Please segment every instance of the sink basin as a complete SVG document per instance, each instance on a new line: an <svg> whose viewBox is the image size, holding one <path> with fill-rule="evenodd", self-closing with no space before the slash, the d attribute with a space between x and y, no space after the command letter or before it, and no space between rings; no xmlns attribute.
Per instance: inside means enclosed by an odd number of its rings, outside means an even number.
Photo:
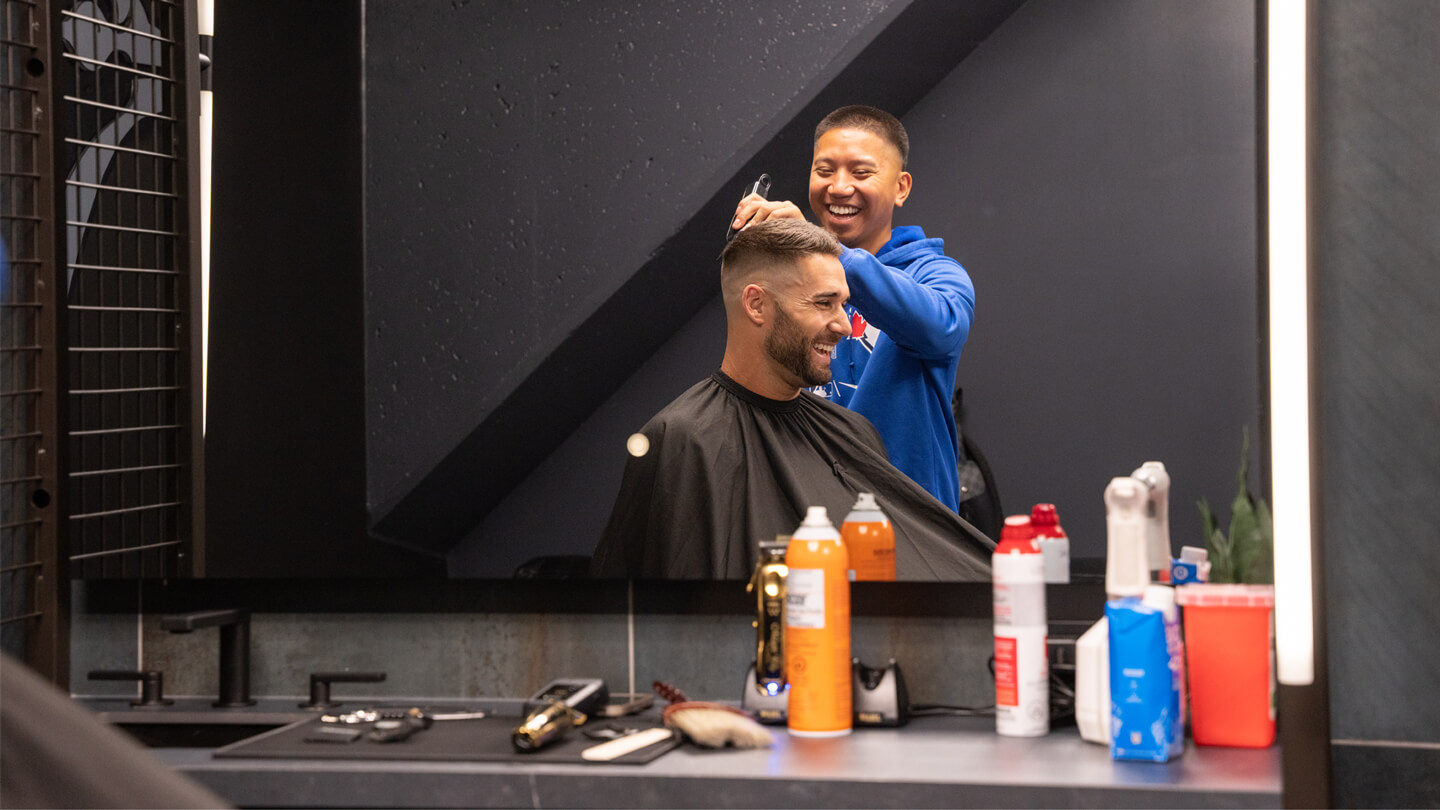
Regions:
<svg viewBox="0 0 1440 810"><path fill-rule="evenodd" d="M226 745L315 716L311 713L296 709L294 701L266 700L257 706L240 709L217 709L210 706L208 699L176 698L175 704L162 707L132 707L126 699L82 699L81 703L96 713L102 721L125 732L146 746L153 748L214 748Z"/></svg>
<svg viewBox="0 0 1440 810"><path fill-rule="evenodd" d="M230 744L285 725L285 723L262 723L258 722L236 723L117 722L112 725L128 733L149 748L215 748Z"/></svg>
<svg viewBox="0 0 1440 810"><path fill-rule="evenodd" d="M173 704L160 707L132 707L129 697L82 696L77 701L104 722L125 732L149 748L218 748L295 723L313 719L318 713L297 708L297 698L260 698L254 706L239 708L214 708L210 698L176 697ZM519 717L522 700L438 700L430 699L424 705L469 710L479 709ZM343 711L375 704L373 701L351 701L344 705ZM388 700L378 705L417 705L398 700Z"/></svg>

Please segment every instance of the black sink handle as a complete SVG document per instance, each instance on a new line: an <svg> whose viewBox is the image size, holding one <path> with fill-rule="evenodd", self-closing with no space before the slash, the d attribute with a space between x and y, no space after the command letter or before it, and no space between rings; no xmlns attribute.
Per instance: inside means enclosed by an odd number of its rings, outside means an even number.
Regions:
<svg viewBox="0 0 1440 810"><path fill-rule="evenodd" d="M156 670L135 671L123 670L92 670L86 676L91 680L141 681L142 686L141 699L131 701L131 705L137 707L156 707L172 705L174 701L163 697L163 672Z"/></svg>
<svg viewBox="0 0 1440 810"><path fill-rule="evenodd" d="M320 710L342 705L338 702L332 702L330 698L330 687L331 683L350 682L363 682L372 683L385 681L387 676L385 672L319 672L310 674L310 702L298 704L301 709Z"/></svg>

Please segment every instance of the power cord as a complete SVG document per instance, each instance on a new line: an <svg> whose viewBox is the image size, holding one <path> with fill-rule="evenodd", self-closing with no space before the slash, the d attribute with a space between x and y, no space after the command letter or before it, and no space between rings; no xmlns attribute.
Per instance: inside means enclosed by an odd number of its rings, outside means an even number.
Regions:
<svg viewBox="0 0 1440 810"><path fill-rule="evenodd" d="M951 704L912 704L909 708L910 716L994 716L996 708L994 704L983 706L967 706ZM987 667L990 673L993 685L994 675L994 655L987 660Z"/></svg>
<svg viewBox="0 0 1440 810"><path fill-rule="evenodd" d="M1071 720L1075 714L1075 693L1072 687L1052 669L1049 676L1050 686L1050 712L1051 722ZM968 706L952 704L911 704L908 709L910 716L995 716L996 706L992 704L984 706ZM994 676L994 655L987 660L987 666L993 682Z"/></svg>
<svg viewBox="0 0 1440 810"><path fill-rule="evenodd" d="M1052 670L1050 674L1050 718L1052 726L1058 720L1064 721L1074 718L1075 714L1076 697L1073 689L1057 674Z"/></svg>

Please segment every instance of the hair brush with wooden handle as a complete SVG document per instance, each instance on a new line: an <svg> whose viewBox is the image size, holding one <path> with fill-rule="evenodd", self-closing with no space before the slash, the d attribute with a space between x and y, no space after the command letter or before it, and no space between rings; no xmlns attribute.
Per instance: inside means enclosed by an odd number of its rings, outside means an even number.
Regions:
<svg viewBox="0 0 1440 810"><path fill-rule="evenodd" d="M774 741L772 735L743 711L718 703L688 700L683 692L673 686L657 681L652 685L659 696L672 703L662 711L662 719L665 726L678 729L699 746L714 748L729 746L740 748L753 748L770 747Z"/></svg>

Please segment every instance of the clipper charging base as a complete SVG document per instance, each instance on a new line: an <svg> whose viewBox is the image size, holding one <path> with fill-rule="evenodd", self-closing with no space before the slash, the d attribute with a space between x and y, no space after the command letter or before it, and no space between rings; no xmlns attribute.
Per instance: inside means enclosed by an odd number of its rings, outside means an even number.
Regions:
<svg viewBox="0 0 1440 810"><path fill-rule="evenodd" d="M788 684L779 686L773 695L767 688L762 688L758 683L754 664L748 668L741 701L741 708L752 715L760 723L770 725L785 724L787 718L788 696Z"/></svg>

